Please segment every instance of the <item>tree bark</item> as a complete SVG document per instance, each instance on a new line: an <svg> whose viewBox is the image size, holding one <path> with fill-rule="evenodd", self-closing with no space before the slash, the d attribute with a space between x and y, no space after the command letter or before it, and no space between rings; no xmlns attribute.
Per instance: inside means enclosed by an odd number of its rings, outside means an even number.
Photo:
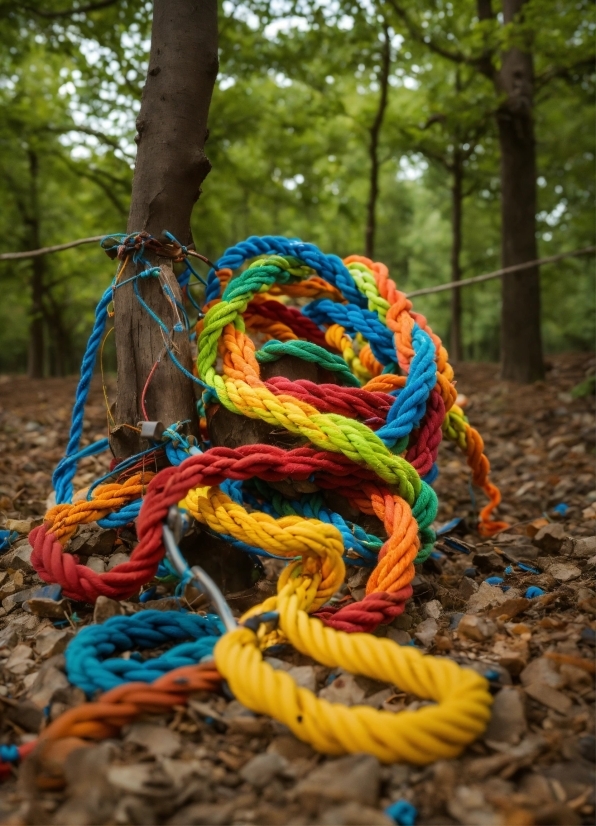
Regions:
<svg viewBox="0 0 596 826"><path fill-rule="evenodd" d="M137 126L138 151L133 183L128 232L145 231L159 238L165 229L187 246L192 243L190 224L191 213L211 166L204 153L209 106L218 69L217 0L155 0L149 66ZM116 456L125 457L138 452L143 446L134 427L142 417L141 398L144 386L154 365L159 361L146 396L148 418L170 425L177 421L190 420L190 432L196 433L195 393L192 381L177 369L165 351L170 347L182 365L190 371L193 365L187 333L172 333L167 343L158 325L148 315L136 298L132 282L115 291L115 332L118 378L116 409L117 426L111 433L112 448ZM143 299L172 331L174 323L174 312L156 277L138 280L137 285ZM180 301L180 293L170 262L148 253L151 266L161 266L161 278ZM136 274L139 269L130 263L121 280Z"/></svg>
<svg viewBox="0 0 596 826"><path fill-rule="evenodd" d="M43 301L45 265L44 256L33 258L30 280L31 303L29 328L28 373L29 378L43 378L45 350L44 343L44 324ZM39 196L38 195L39 161L37 153L29 148L28 157L30 182L29 205L28 214L25 219L29 230L29 249L37 249L41 248L40 231Z"/></svg>
<svg viewBox="0 0 596 826"><path fill-rule="evenodd" d="M369 195L367 207L367 218L365 234L365 255L372 260L374 255L376 228L376 210L379 192L379 161L378 152L380 136L388 100L388 90L391 59L391 47L387 22L383 21L384 40L381 56L381 66L379 76L380 93L378 108L373 123L370 128L369 154L370 162L370 176Z"/></svg>
<svg viewBox="0 0 596 826"><path fill-rule="evenodd" d="M451 190L452 202L452 235L451 258L451 281L459 281L461 277L462 223L463 187L464 168L461 148L458 143L454 149L452 173L453 177ZM456 363L462 360L463 356L461 323L462 309L462 298L460 289L452 289L451 294L451 316L450 349L449 355L452 362Z"/></svg>
<svg viewBox="0 0 596 826"><path fill-rule="evenodd" d="M536 155L533 114L533 55L516 47L503 54L502 65L496 79L497 89L507 97L497 111L501 161L502 267L538 259L536 235ZM503 378L524 383L528 383L544 377L544 370L541 335L540 288L539 271L537 267L525 272L503 276L502 286L501 353ZM503 0L504 23L508 25L521 11L525 0Z"/></svg>

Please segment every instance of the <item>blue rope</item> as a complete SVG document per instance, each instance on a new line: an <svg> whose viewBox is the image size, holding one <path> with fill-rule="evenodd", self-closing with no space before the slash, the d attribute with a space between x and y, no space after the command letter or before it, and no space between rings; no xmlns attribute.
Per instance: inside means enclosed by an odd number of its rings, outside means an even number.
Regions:
<svg viewBox="0 0 596 826"><path fill-rule="evenodd" d="M85 353L82 361L80 377L75 396L75 401L72 412L70 434L64 459L58 464L52 479L56 492L56 500L57 504L67 503L71 501L74 492L72 483L76 471L77 461L74 457L79 451L79 446L83 431L84 411L89 392L97 354L100 346L107 318L107 309L112 299L112 287L106 290L96 308L94 325L88 341ZM98 450L84 455L94 455Z"/></svg>
<svg viewBox="0 0 596 826"><path fill-rule="evenodd" d="M377 431L377 435L390 447L394 446L398 440L408 436L414 428L418 426L425 413L429 396L436 383L435 345L429 335L415 324L412 335L412 344L415 353L411 363L405 386L396 395L396 399L389 410L385 424Z"/></svg>
<svg viewBox="0 0 596 826"><path fill-rule="evenodd" d="M228 268L232 270L238 269L249 259L269 254L279 254L298 258L317 272L330 283L338 288L348 301L361 307L367 307L367 298L359 291L349 270L338 256L324 254L313 244L303 242L299 239L290 239L280 236L251 236L246 240L227 249L224 254L215 264L216 269ZM205 303L220 297L221 283L213 268L208 273Z"/></svg>
<svg viewBox="0 0 596 826"><path fill-rule="evenodd" d="M372 311L353 304L342 305L327 299L318 299L301 308L304 315L318 325L336 323L345 328L347 332L353 334L360 332L367 340L376 359L384 365L395 361L395 347L393 334L379 319L376 311Z"/></svg>
<svg viewBox="0 0 596 826"><path fill-rule="evenodd" d="M214 645L224 632L224 626L216 615L204 616L186 613L146 610L133 615L112 617L100 625L92 625L82 628L68 646L66 652L66 672L70 682L85 691L89 698L96 691L106 691L124 683L134 681L151 682L178 667L197 664L206 657L211 657ZM181 643L158 657L144 660L135 649L153 649L173 642ZM125 651L133 651L129 660L113 656Z"/></svg>

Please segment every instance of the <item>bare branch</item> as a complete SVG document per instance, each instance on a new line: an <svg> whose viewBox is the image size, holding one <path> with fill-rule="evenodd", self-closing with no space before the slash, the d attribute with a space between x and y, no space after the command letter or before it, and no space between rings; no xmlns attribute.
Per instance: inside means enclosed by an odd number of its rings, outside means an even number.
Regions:
<svg viewBox="0 0 596 826"><path fill-rule="evenodd" d="M116 4L120 0L98 0L98 2L89 3L85 5L56 11L51 11L41 10L29 5L21 4L20 8L30 12L40 17L47 19L52 19L56 18L69 17L75 14L96 11Z"/></svg>
<svg viewBox="0 0 596 826"><path fill-rule="evenodd" d="M511 266L489 273L458 281L451 282L435 286L412 291L405 295L409 298L422 295L433 294L454 289L458 289L471 284L480 283L500 277L507 274L521 271L533 268L537 266L556 262L568 258L586 255L593 255L596 251L596 247L592 246L580 250L564 253Z"/></svg>
<svg viewBox="0 0 596 826"><path fill-rule="evenodd" d="M31 258L51 253L57 252L78 246L91 243L99 242L106 235L99 235L91 237L80 239L66 243L42 248L35 250L20 252L13 252L0 254L0 260L15 260Z"/></svg>

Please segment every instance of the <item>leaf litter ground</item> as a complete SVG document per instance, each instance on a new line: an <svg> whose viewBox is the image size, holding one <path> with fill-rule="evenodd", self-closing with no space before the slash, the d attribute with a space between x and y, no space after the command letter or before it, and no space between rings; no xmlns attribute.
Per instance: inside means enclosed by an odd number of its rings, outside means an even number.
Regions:
<svg viewBox="0 0 596 826"><path fill-rule="evenodd" d="M458 527L439 538L438 555L417 569L414 598L403 615L378 633L491 674L495 699L493 717L486 735L456 760L438 762L426 768L400 765L385 767L365 754L331 759L316 754L276 722L254 716L235 701L209 694L197 695L186 708L135 722L117 739L71 753L64 761L65 788L41 791L33 771L15 772L0 789L0 819L5 824L356 824L369 826L394 823L384 810L396 800L408 800L418 809L418 824L547 825L594 823L594 656L596 636L596 487L594 477L594 398L574 391L594 373L594 359L584 353L553 358L545 382L519 387L495 380L493 365L460 365L457 390L467 398L466 413L483 435L503 502L500 513L512 527L494 539L484 541L472 530L482 494L470 489L468 468L455 447L444 442L440 451L439 526L460 517ZM63 652L77 627L123 612L143 610L134 600L122 606L105 599L93 609L64 600L36 599L33 614L22 609L23 600L43 585L30 566L26 533L42 519L51 491L51 473L65 447L75 379L0 378L0 527L14 530L20 537L0 558L0 743L24 743L64 710L83 701L84 695L65 679ZM350 704L363 703L393 711L416 708L420 701L389 686L320 666L299 654L281 654L272 662L327 699ZM135 536L86 528L75 539L78 553L100 572L129 554ZM105 435L106 417L101 387L95 384L86 414L85 435L88 441ZM107 458L84 459L76 484L83 488L107 470ZM360 570L351 570L346 589L359 597L365 584ZM276 572L270 569L260 588L272 587ZM531 600L524 596L532 585L545 593ZM490 576L503 578L502 586L485 583Z"/></svg>

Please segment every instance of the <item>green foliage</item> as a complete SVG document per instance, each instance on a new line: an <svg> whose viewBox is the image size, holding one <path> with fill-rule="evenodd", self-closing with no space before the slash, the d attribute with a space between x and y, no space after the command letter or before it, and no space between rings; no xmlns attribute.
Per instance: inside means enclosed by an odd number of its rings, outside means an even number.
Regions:
<svg viewBox="0 0 596 826"><path fill-rule="evenodd" d="M362 252L369 185L369 131L378 107L383 18L390 25L392 52L389 101L380 141L381 172L376 253L405 291L450 280L452 174L458 148L464 168L463 278L494 269L499 265L499 157L492 116L499 100L490 81L478 68L488 50L532 43L537 75L536 122L538 145L540 254L548 255L593 244L594 157L593 96L589 73L594 26L591 5L585 0L571 6L559 0L529 0L522 20L504 28L496 18L479 22L473 1L398 4L405 16L396 13L396 3L275 3L253 0L245 4L223 2L220 32L220 73L212 104L207 150L213 165L192 220L197 248L214 260L228 246L254 233L299 236L341 256ZM27 248L125 229L134 157L134 128L148 57L152 3L123 0L84 15L48 16L69 6L62 0L34 3L37 12L0 0L0 252ZM83 247L44 258L44 315L48 372L74 371L82 353L96 301L113 274L113 265L97 247ZM591 347L594 313L592 259L573 259L543 268L543 329L548 350ZM0 371L26 368L32 263L0 262L3 301L0 305ZM498 358L499 283L490 282L463 290L465 354L471 359ZM416 299L438 333L446 337L449 325L449 293ZM434 51L415 32L434 43Z"/></svg>

